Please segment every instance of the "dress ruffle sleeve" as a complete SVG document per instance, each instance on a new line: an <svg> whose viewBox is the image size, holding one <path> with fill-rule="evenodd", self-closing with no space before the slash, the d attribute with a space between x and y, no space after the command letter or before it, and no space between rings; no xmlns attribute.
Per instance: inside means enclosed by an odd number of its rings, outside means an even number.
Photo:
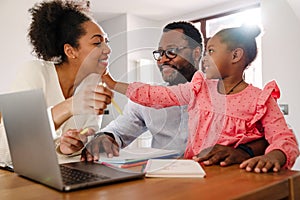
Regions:
<svg viewBox="0 0 300 200"><path fill-rule="evenodd" d="M256 124L265 114L267 110L266 102L270 97L270 96L278 98L276 100L280 97L280 91L278 86L275 81L270 81L272 82L267 83L260 95L258 99L256 109L256 113L255 115L248 125L248 127L250 127Z"/></svg>
<svg viewBox="0 0 300 200"><path fill-rule="evenodd" d="M192 90L195 94L199 93L202 87L204 80L204 78L201 72L196 72L193 77L191 82L192 84Z"/></svg>

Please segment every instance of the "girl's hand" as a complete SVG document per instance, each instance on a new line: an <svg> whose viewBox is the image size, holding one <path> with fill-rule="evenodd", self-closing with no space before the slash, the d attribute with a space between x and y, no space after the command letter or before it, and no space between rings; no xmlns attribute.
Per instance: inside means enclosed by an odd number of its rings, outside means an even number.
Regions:
<svg viewBox="0 0 300 200"><path fill-rule="evenodd" d="M120 82L115 81L110 75L107 70L102 76L102 78L101 76L103 82L111 89L113 89L113 90L125 95L128 87L129 85L128 83Z"/></svg>
<svg viewBox="0 0 300 200"><path fill-rule="evenodd" d="M263 172L265 173L271 170L274 172L278 172L285 163L286 162L286 158L283 152L279 150L274 150L263 156L257 156L247 160L240 164L240 168L244 169L247 171L253 171L257 173Z"/></svg>
<svg viewBox="0 0 300 200"><path fill-rule="evenodd" d="M81 133L82 129L69 129L67 132L63 133L60 139L60 144L59 148L60 152L67 155L67 154L71 154L76 152L83 148L85 143L87 142L87 137L94 134L95 132L94 130L89 128L85 131Z"/></svg>
<svg viewBox="0 0 300 200"><path fill-rule="evenodd" d="M104 83L111 89L114 89L116 84L116 82L111 76L107 70L103 73L103 74L101 78Z"/></svg>

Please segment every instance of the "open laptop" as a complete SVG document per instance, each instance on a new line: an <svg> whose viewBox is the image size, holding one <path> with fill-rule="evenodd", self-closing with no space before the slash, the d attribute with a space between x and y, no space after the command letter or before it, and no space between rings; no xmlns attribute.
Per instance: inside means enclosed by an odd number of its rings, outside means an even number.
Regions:
<svg viewBox="0 0 300 200"><path fill-rule="evenodd" d="M46 105L42 90L38 89L13 93L3 94L0 95L0 111L2 113L14 170L17 174L56 189L62 191L67 191L95 185L106 184L119 181L122 181L144 177L144 173L121 170L116 169L96 163L88 162L76 162L63 164L59 165L47 113ZM64 176L70 172L71 179L77 176L76 180L67 180Z"/></svg>

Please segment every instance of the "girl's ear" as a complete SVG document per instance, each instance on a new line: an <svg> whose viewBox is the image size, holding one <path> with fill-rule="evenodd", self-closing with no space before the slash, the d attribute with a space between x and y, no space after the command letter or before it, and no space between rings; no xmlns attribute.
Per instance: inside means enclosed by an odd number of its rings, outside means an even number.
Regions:
<svg viewBox="0 0 300 200"><path fill-rule="evenodd" d="M77 58L77 53L76 49L69 44L64 44L64 51L66 55L68 58L69 59L73 59Z"/></svg>
<svg viewBox="0 0 300 200"><path fill-rule="evenodd" d="M235 63L239 62L243 57L244 55L244 50L241 48L237 48L233 50L232 53L232 62Z"/></svg>

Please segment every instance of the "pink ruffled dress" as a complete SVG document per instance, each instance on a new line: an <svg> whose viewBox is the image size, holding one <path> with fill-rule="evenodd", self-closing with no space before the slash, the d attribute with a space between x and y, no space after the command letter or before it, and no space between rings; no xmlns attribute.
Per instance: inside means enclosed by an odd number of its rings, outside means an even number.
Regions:
<svg viewBox="0 0 300 200"><path fill-rule="evenodd" d="M285 153L287 159L284 167L291 168L299 154L299 148L294 134L288 127L283 115L278 106L275 99L280 96L279 89L275 81L269 82L262 90L250 84L242 91L238 93L229 95L218 94L217 87L218 80L206 80L201 73L197 72L190 83L182 84L175 86L163 87L165 86L153 86L141 83L133 83L129 85L126 95L133 101L146 106L157 108L182 105L188 105L189 121L189 136L187 146L185 153L185 158L191 158L202 150L213 146L217 144L236 147L240 144L247 143L265 136L270 145L267 148L265 153L278 149Z"/></svg>

